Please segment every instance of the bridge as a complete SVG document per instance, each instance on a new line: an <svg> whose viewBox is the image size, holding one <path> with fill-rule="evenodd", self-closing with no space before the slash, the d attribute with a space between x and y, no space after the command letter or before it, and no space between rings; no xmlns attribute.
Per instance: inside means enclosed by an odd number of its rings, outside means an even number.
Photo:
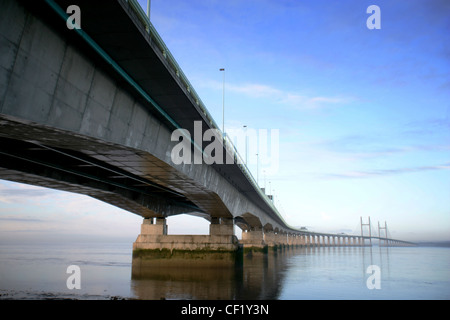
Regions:
<svg viewBox="0 0 450 320"><path fill-rule="evenodd" d="M186 251L212 254L212 260L222 263L227 253L232 261L243 246L246 250L263 251L270 247L294 245L364 245L371 236L316 233L290 226L255 180L233 145L221 131L196 92L136 0L89 1L85 0L7 0L0 3L0 47L2 51L0 62L0 178L8 180L87 195L144 217L140 233L133 247L136 256L151 253L158 262L162 252L182 252L180 262L188 259ZM201 138L209 128L219 132L217 139L223 152L224 164L175 164L170 154L179 142L171 139L174 129L185 129L193 134L196 124L201 126ZM179 214L188 214L202 217L210 221L210 235L168 235L167 217ZM69 25L68 7L72 5L79 6L81 19L80 25ZM205 154L205 142L190 139L189 147L193 153ZM235 225L243 230L242 239L237 239L233 232ZM384 238L390 244L409 244L403 241Z"/></svg>

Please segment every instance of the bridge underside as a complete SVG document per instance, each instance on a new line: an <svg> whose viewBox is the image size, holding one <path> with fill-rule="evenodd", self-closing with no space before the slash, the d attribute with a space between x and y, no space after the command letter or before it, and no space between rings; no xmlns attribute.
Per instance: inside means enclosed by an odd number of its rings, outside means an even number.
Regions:
<svg viewBox="0 0 450 320"><path fill-rule="evenodd" d="M192 182L188 183L189 179L183 180L180 176L180 172L146 152L77 134L31 122L25 122L14 117L0 114L0 179L87 195L141 216L145 219L154 218L163 218L180 214L187 214L202 217L216 225L229 220L243 230L247 231L264 228L266 232L281 232L270 223L263 225L260 218L248 212L235 217L220 212L229 212L220 198L211 192L192 193Z"/></svg>
<svg viewBox="0 0 450 320"><path fill-rule="evenodd" d="M184 196L185 190L181 190L178 178L179 173L150 154L133 149L106 143L102 141L31 123L25 123L0 114L0 179L19 182L88 195L146 218L163 217L184 213L195 215L210 219L213 206L217 209L217 202L206 199L198 202L202 209ZM176 186L170 183L172 177L177 182Z"/></svg>

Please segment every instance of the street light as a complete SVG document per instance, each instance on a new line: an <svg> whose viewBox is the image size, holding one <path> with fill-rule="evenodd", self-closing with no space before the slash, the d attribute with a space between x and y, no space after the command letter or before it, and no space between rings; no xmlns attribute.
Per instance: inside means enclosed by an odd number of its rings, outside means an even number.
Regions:
<svg viewBox="0 0 450 320"><path fill-rule="evenodd" d="M225 135L224 123L225 109L225 69L223 68L221 68L220 71L223 72L223 121L222 130L224 137Z"/></svg>
<svg viewBox="0 0 450 320"><path fill-rule="evenodd" d="M151 0L147 0L147 15L150 21L150 14Z"/></svg>
<svg viewBox="0 0 450 320"><path fill-rule="evenodd" d="M247 132L247 125L242 126L244 127L245 133L245 164L247 167L248 163L248 149L247 145L248 143L247 139L248 141Z"/></svg>
<svg viewBox="0 0 450 320"><path fill-rule="evenodd" d="M264 189L266 189L266 174L265 170L263 170L264 182Z"/></svg>
<svg viewBox="0 0 450 320"><path fill-rule="evenodd" d="M259 187L259 162L258 153L256 153L257 161L257 183Z"/></svg>

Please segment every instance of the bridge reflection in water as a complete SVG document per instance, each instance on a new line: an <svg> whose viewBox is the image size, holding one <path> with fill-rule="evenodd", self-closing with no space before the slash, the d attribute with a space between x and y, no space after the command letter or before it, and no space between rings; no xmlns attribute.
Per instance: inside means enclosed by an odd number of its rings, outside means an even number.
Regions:
<svg viewBox="0 0 450 320"><path fill-rule="evenodd" d="M314 287L316 292L311 292L311 296L314 300L323 288L325 298L328 290L324 285L328 280L342 276L341 283L333 283L329 285L347 285L349 290L355 289L367 292L366 281L367 277L366 268L382 257L371 250L380 250L380 254L387 257L391 249L378 247L287 247L283 249L265 254L255 254L245 256L241 267L206 268L192 267L152 268L142 267L139 258L133 258L131 291L137 299L149 300L172 299L200 299L227 300L231 299L242 300L250 299L259 300L273 300L282 298L284 290L289 290L288 278L296 277L301 285L295 288L306 292L299 293L303 298L309 299L308 291ZM322 277L317 275L316 268L325 270ZM384 258L383 263L389 263L388 258Z"/></svg>
<svg viewBox="0 0 450 320"><path fill-rule="evenodd" d="M277 299L282 278L283 272L279 272L286 266L286 260L293 254L301 254L305 249L289 249L269 254L257 254L245 257L242 266L209 268L196 267L188 268L179 267L167 268L141 268L139 258L133 258L132 275L132 289L137 298L149 300L168 299Z"/></svg>

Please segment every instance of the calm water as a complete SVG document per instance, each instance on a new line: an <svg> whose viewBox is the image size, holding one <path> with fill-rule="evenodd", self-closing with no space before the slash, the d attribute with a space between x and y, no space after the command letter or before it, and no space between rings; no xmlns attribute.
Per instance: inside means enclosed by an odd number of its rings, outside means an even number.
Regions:
<svg viewBox="0 0 450 320"><path fill-rule="evenodd" d="M180 270L176 272L164 270L150 270L132 277L131 243L110 244L30 245L0 245L0 299L111 299L116 298L161 299L276 299L284 300L315 299L450 299L450 248L426 247L402 248L337 248L291 249L265 256L256 256L244 259L244 268L240 270L225 270L218 272L211 270ZM81 289L69 290L65 284L70 274L66 273L68 265L79 265L81 272ZM366 283L371 274L366 272L369 265L377 265L380 269L380 289L369 290Z"/></svg>

